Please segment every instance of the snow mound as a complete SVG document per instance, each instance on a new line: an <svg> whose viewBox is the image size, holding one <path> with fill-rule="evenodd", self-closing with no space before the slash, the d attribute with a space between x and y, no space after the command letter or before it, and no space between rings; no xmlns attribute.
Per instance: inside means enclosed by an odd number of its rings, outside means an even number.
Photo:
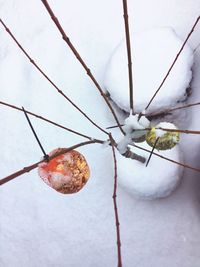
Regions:
<svg viewBox="0 0 200 267"><path fill-rule="evenodd" d="M155 155L153 155L147 167L143 164L135 160L129 159L124 157L117 151L118 173L118 180L120 185L127 191L134 196L145 199L151 199L162 198L167 196L171 194L176 188L179 183L182 176L183 171L183 167L163 159ZM181 162L180 149L178 145L170 150L159 152L156 149L155 152L156 153L179 162ZM147 158L149 157L149 153L144 151L137 148L131 148L132 151L141 155ZM145 141L139 146L146 149L151 151L152 149Z"/></svg>
<svg viewBox="0 0 200 267"><path fill-rule="evenodd" d="M138 113L143 111L149 102L156 90L157 90L183 43L172 29L167 27L161 27L139 33L134 33L132 37L132 52L133 74L133 88L134 111ZM182 100L186 89L188 87L192 77L192 73L191 68L193 64L193 50L187 45L186 45L159 93L157 95L150 106L149 111L158 111L164 108L170 107L176 104L177 100ZM129 95L128 72L128 68L126 52L126 44L123 40L115 50L108 65L105 76L105 86L114 102L121 108L129 113Z"/></svg>

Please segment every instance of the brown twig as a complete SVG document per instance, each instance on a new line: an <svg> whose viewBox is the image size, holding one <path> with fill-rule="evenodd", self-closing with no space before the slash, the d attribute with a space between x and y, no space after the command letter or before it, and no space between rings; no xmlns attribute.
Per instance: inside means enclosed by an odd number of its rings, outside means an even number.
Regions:
<svg viewBox="0 0 200 267"><path fill-rule="evenodd" d="M189 104L173 108L167 109L164 110L160 112L150 113L144 113L146 114L140 113L141 116L145 116L145 117L153 119L154 117L163 116L169 115L172 112L178 110L185 109L191 107L197 106L200 105L200 102L196 102L196 103ZM109 129L116 128L119 126L115 125L114 126L106 127L106 129ZM121 124L122 127L125 125Z"/></svg>
<svg viewBox="0 0 200 267"><path fill-rule="evenodd" d="M70 132L80 136L86 138L90 140L96 140L95 138L85 135L79 132L73 130L57 123L50 120L34 113L30 111L26 110L26 112L30 115L47 122L55 126ZM144 162L144 158L132 152L126 155L126 154L123 156L136 160L143 162ZM0 101L0 105L3 105L16 110L21 111L23 112L24 111L20 108L16 106L9 104L5 102ZM116 146L117 148L117 144L115 144ZM102 142L103 144L103 141Z"/></svg>
<svg viewBox="0 0 200 267"><path fill-rule="evenodd" d="M169 75L175 64L184 48L187 42L194 30L200 19L200 15L196 20L193 26L188 35L179 51L176 56L168 71L157 90L156 91L153 96L150 100L148 104L145 109L146 110L148 109L152 102L155 97L162 87Z"/></svg>
<svg viewBox="0 0 200 267"><path fill-rule="evenodd" d="M156 127L155 129L159 129L164 131L173 132L177 132L187 134L195 134L199 135L200 133L200 131L196 130L190 130L174 129L160 127ZM152 129L153 128L147 128L143 129L135 129L135 131L144 131L144 130L148 131ZM118 127L115 125L116 126L111 126L106 128L106 129L110 129ZM122 123L121 126L124 126Z"/></svg>
<svg viewBox="0 0 200 267"><path fill-rule="evenodd" d="M19 176L23 175L25 173L29 172L34 169L38 167L38 163L39 164L46 161L46 159L42 159L44 160L41 160L20 170L0 180L0 185L2 185L18 177ZM98 143L102 144L103 142L103 141L96 139L94 140L88 141L80 143L65 149L62 149L62 151L59 151L51 156L49 156L49 161L58 156L66 153L70 151L79 147L91 144Z"/></svg>
<svg viewBox="0 0 200 267"><path fill-rule="evenodd" d="M155 129L160 129L164 131L171 132L175 132L187 134L195 134L199 135L200 133L200 131L194 130L187 130L175 129L165 128L159 127Z"/></svg>
<svg viewBox="0 0 200 267"><path fill-rule="evenodd" d="M82 137L90 140L95 139L91 137L90 137L79 132L73 130L57 123L46 118L36 114L30 111L26 110L26 112L30 115L35 117L39 119L49 123L55 126L65 130ZM18 107L5 102L0 101L0 105L4 105L5 106L13 109L16 110L23 112L23 110L22 109Z"/></svg>
<svg viewBox="0 0 200 267"><path fill-rule="evenodd" d="M47 75L38 65L30 56L22 46L17 40L13 34L3 21L4 20L0 19L0 22L11 37L20 49L29 60L34 66L48 81L57 91L60 94L69 102L86 118L95 126L100 130L106 134L108 135L108 132L103 129L103 128L96 124L93 120L89 118L89 116L78 107L68 96L63 93L60 89Z"/></svg>
<svg viewBox="0 0 200 267"><path fill-rule="evenodd" d="M118 142L117 144L113 138L112 137L112 142L115 147L119 152L121 155L127 158L128 158L139 161L139 162L144 163L146 162L146 159L144 157L137 154L131 151L129 147L126 147L126 151L122 154L119 149L118 146ZM109 135L111 136L111 132Z"/></svg>
<svg viewBox="0 0 200 267"><path fill-rule="evenodd" d="M126 41L127 52L128 64L129 83L129 89L130 105L130 109L132 112L132 114L134 114L133 97L133 81L132 64L131 47L130 37L129 28L128 13L127 0L123 0L124 22L125 27Z"/></svg>
<svg viewBox="0 0 200 267"><path fill-rule="evenodd" d="M55 15L49 4L47 0L41 0L50 16L57 28L61 34L63 39L69 47L77 59L81 64L85 70L87 74L92 81L95 85L101 95L106 103L112 114L118 126L123 134L124 134L124 132L120 125L119 121L115 112L107 98L103 91L103 90L93 75L91 71L86 64L74 46L67 35L66 34L60 23L58 19Z"/></svg>
<svg viewBox="0 0 200 267"><path fill-rule="evenodd" d="M173 108L169 109L165 109L164 111L155 113L149 113L145 114L146 117L150 117L159 116L164 114L167 115L172 112L174 111L183 109L195 106L200 105L200 102L196 102L196 103L189 104L178 107ZM143 113L142 115L144 115Z"/></svg>
<svg viewBox="0 0 200 267"><path fill-rule="evenodd" d="M119 126L116 125L112 126L106 127L106 129L110 129L117 128ZM125 125L123 124L119 124L123 127Z"/></svg>
<svg viewBox="0 0 200 267"><path fill-rule="evenodd" d="M200 169L193 167L183 163L178 162L169 158L165 157L154 152L152 154L157 156L161 158L176 164L183 167L199 172L200 172ZM144 151L149 152L147 153L151 153L151 151L147 149L146 149L134 144L133 146L132 144L132 146Z"/></svg>
<svg viewBox="0 0 200 267"><path fill-rule="evenodd" d="M122 263L121 248L120 230L120 225L118 212L117 201L117 163L115 151L115 147L113 141L114 141L111 135L110 136L110 141L112 149L114 165L114 184L113 197L113 201L115 217L116 228L117 240L117 245L118 263L118 267L122 267Z"/></svg>
<svg viewBox="0 0 200 267"><path fill-rule="evenodd" d="M127 147L127 149L125 153L121 155L123 156L127 158L128 158L139 161L139 162L144 163L146 162L146 159L144 157L137 154L132 151L131 151L129 147Z"/></svg>
<svg viewBox="0 0 200 267"><path fill-rule="evenodd" d="M174 132L188 134L195 134L199 135L200 133L200 131L196 130L189 130L175 129L167 128L159 127L155 127L155 129L161 130L169 132ZM149 131L153 128L147 128L143 129L136 129L136 131L142 131L147 130L145 131Z"/></svg>
<svg viewBox="0 0 200 267"><path fill-rule="evenodd" d="M200 131L196 130L189 130L175 129L167 128L159 127L155 127L155 129L162 130L168 132L174 132L188 134L195 134L199 135L200 133ZM144 130L148 131L152 129L153 128L147 128L143 129L135 129L138 131L144 131Z"/></svg>
<svg viewBox="0 0 200 267"><path fill-rule="evenodd" d="M24 113L29 125L36 140L41 150L44 155L44 160L45 158L48 162L49 157L46 153L42 144L41 141L40 141L38 136L31 122L25 109L24 108L23 106L22 109Z"/></svg>

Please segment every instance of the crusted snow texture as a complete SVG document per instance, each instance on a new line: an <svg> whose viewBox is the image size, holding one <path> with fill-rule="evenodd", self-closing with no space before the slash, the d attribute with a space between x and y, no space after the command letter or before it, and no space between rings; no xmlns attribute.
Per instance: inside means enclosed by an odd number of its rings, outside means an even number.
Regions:
<svg viewBox="0 0 200 267"><path fill-rule="evenodd" d="M147 199L151 199L162 198L167 196L171 194L176 188L179 183L182 176L183 171L183 167L162 159L162 158L153 155L147 167L143 164L135 160L125 158L117 151L118 173L118 179L119 183L126 191L135 196L140 198ZM178 145L172 149L160 152L154 151L159 154L177 161L181 162L180 149ZM149 157L149 153L135 148L131 148L131 150L147 158ZM140 146L151 151L153 149L145 142L144 141Z"/></svg>
<svg viewBox="0 0 200 267"><path fill-rule="evenodd" d="M143 115L139 120L139 114L134 115L130 114L125 120L125 124L123 127L123 129L126 134L120 141L117 146L120 153L123 154L127 151L127 147L129 143L130 144L136 139L140 138L145 135L146 131L147 130L142 131L142 129L148 128L150 124L150 121L146 118ZM138 130L140 131L137 131Z"/></svg>
<svg viewBox="0 0 200 267"><path fill-rule="evenodd" d="M177 54L183 43L172 29L173 28L163 27L161 28L156 28L139 33L134 33L132 37L134 41L132 44L134 79L134 90L133 94L134 100L134 112L141 112L147 105L153 95L158 88ZM161 109L173 106L179 100L183 99L186 88L188 87L192 77L191 68L193 64L193 51L187 44L177 61L170 75L165 82L162 88L148 109L152 111L158 111ZM126 47L125 41L122 41L115 51L109 63L105 77L105 85L111 96L118 106L124 110L129 111L129 91L127 57L125 57Z"/></svg>
<svg viewBox="0 0 200 267"><path fill-rule="evenodd" d="M133 132L132 131L132 130L137 129L144 129L148 127L149 127L150 123L150 121L146 118L143 116L139 119L139 114L135 114L137 115L128 115L130 116L125 119L125 124L123 128L123 130L127 133Z"/></svg>
<svg viewBox="0 0 200 267"><path fill-rule="evenodd" d="M174 124L167 122L160 122L157 126L156 124L156 128L160 128L171 129L177 129L177 128ZM161 129L157 129L155 130L156 134L156 137L161 137L167 133L167 131Z"/></svg>

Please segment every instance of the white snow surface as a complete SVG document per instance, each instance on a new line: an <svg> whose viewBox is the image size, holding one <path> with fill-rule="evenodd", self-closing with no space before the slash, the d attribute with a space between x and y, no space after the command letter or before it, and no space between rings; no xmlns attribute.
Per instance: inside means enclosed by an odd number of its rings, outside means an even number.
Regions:
<svg viewBox="0 0 200 267"><path fill-rule="evenodd" d="M146 167L141 163L137 161L123 157L120 153L117 153L118 170L119 178L119 184L123 186L123 188L131 194L144 199L152 199L165 197L172 193L175 189L179 183L182 176L183 171L183 167L164 160L155 155L153 155L147 167ZM183 162L180 155L179 146L176 146L172 149L160 152L156 150L154 152L165 157L172 159L178 162ZM141 155L148 159L150 153L132 147L131 149L132 151ZM145 142L139 144L141 148L147 149L150 151L153 149Z"/></svg>
<svg viewBox="0 0 200 267"><path fill-rule="evenodd" d="M112 198L113 190L113 159L110 147L92 145L78 149L88 160L91 171L91 177L86 186L79 193L67 196L58 193L47 186L40 179L36 169L0 187L0 267L80 267L106 267L117 266L116 232ZM170 197L160 200L148 201L138 200L118 185L117 199L120 223L123 266L128 267L136 266L141 267L199 267L200 233L199 229L200 187L199 173L185 169L182 184ZM96 89L64 43L40 1L28 0L0 0L0 14L19 40L37 62L61 88L70 97L90 116L103 127L116 124ZM30 110L75 130L106 141L107 137L86 120L51 87L24 57L5 31L0 26L0 95L2 100ZM98 81L103 84L107 62L118 42L124 35L124 26L121 1L107 0L95 1L91 0L77 1L48 0L68 35L93 72ZM162 1L158 0L129 0L129 18L131 32L140 32L151 28L168 26L173 28L183 41L187 35L199 13L200 0L183 1L179 0ZM42 156L23 114L0 105L0 135L1 153L0 170L2 178L28 165L38 161ZM35 118L30 118L47 153L58 147L70 146L86 140ZM200 168L199 157L200 140L198 135L181 135L180 145L187 164ZM195 55L193 74L191 103L200 100L200 55L198 50ZM199 130L199 106L190 109L189 123L184 117L182 127ZM200 27L197 27L188 43L194 49L199 43ZM120 122L124 122L124 115L119 114ZM119 131L113 129L113 133L119 138ZM125 170L119 179L125 179ZM156 168L160 171L160 164ZM149 75L144 73L143 78ZM162 60L166 53L164 50Z"/></svg>
<svg viewBox="0 0 200 267"><path fill-rule="evenodd" d="M148 128L150 124L150 121L146 118L143 116L139 119L137 118L139 118L139 114L133 115L131 114L130 116L125 119L123 129L126 133L130 133L132 130L143 129Z"/></svg>
<svg viewBox="0 0 200 267"><path fill-rule="evenodd" d="M139 114L134 115L130 114L129 117L126 118L124 122L123 131L124 129L125 134L118 144L117 146L118 150L121 154L124 154L127 150L127 146L134 141L134 138L139 138L145 135L146 131L142 131L142 129L149 127L150 123L150 121L146 118L143 115L139 120Z"/></svg>
<svg viewBox="0 0 200 267"><path fill-rule="evenodd" d="M167 133L167 131L160 129L159 128L169 129L173 129L177 130L177 128L174 124L167 122L160 122L159 124L154 127L156 127L155 134L156 132L156 137L161 137Z"/></svg>
<svg viewBox="0 0 200 267"><path fill-rule="evenodd" d="M134 111L138 113L142 111L147 105L154 94L159 87L167 72L179 51L183 43L172 28L165 27L159 28L156 27L146 31L132 34L132 40L133 38L132 47L133 69L134 73L133 77L134 83L133 93L134 97ZM185 90L189 86L192 76L191 68L193 64L193 52L189 45L186 45L176 63L170 75L162 86L162 88L154 99L148 110L149 111L158 111L161 109L173 106L180 100L184 98ZM105 85L111 96L111 97L119 107L128 112L130 108L129 103L130 103L129 94L128 72L127 57L125 56L126 48L126 42L122 40L112 55L105 77Z"/></svg>

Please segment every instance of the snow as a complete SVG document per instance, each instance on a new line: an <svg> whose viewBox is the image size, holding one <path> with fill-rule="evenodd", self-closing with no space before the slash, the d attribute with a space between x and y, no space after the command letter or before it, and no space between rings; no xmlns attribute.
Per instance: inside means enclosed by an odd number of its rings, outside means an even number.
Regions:
<svg viewBox="0 0 200 267"><path fill-rule="evenodd" d="M141 116L139 120L140 123L143 127L148 128L150 124L150 122L145 116Z"/></svg>
<svg viewBox="0 0 200 267"><path fill-rule="evenodd" d="M159 138L165 135L166 131L165 131L161 129L155 129L156 138L158 138L159 136Z"/></svg>
<svg viewBox="0 0 200 267"><path fill-rule="evenodd" d="M143 115L140 119L139 116L139 114L134 115L130 114L129 117L128 117L125 119L123 129L125 133L125 136L118 142L117 147L119 152L123 155L127 150L128 143L129 144L130 144L134 141L139 141L137 140L145 136L146 132L146 130L142 130L150 126L150 121L146 118Z"/></svg>
<svg viewBox="0 0 200 267"><path fill-rule="evenodd" d="M121 155L122 153L122 155L127 151L127 147L131 142L132 144L132 136L128 134L129 135L127 135L120 140L117 145L117 148Z"/></svg>
<svg viewBox="0 0 200 267"><path fill-rule="evenodd" d="M117 266L116 233L112 198L113 190L113 159L110 147L104 148L97 144L78 149L88 160L91 171L91 177L86 185L78 194L62 195L46 186L40 178L36 170L26 174L0 187L0 267L5 267L82 266L87 267L92 266L103 267ZM181 186L169 197L161 200L147 201L138 200L118 185L117 198L121 233L123 266L156 267L199 267L199 174L185 169ZM1 16L34 58L61 88L66 93L90 116L103 127L115 124L112 116L93 85L72 54L66 47L43 7L41 1L9 0L0 0L0 10ZM60 96L51 87L27 61L5 31L1 27L0 34L0 92L2 100L24 107L66 126L96 138L107 140L107 137L92 125L76 111ZM100 83L103 84L104 74L108 60L117 44L124 34L124 30L121 1L112 0L108 1L76 0L72 1L50 0L49 2L78 50L91 68ZM145 1L128 1L130 12L130 29L139 32L155 27L168 26L174 28L177 34L184 40L198 15L200 0L183 1L177 0L162 1L158 0ZM0 164L1 178L40 159L41 153L22 113L0 106L0 121L1 159ZM68 147L85 139L31 117L35 129L46 151L50 151L58 147ZM184 154L185 162L199 168L199 136L181 135L180 147ZM199 89L200 55L198 51L195 55L193 74L191 103L200 99ZM181 127L199 130L199 106L190 109L189 122L183 119ZM198 26L188 43L194 49L199 43L200 30ZM111 131L119 138L121 134L116 129ZM119 113L120 122L124 121L124 114ZM156 160L153 156L147 169ZM149 74L144 72L143 79ZM160 163L156 168L160 171Z"/></svg>
<svg viewBox="0 0 200 267"><path fill-rule="evenodd" d="M124 125L123 130L127 133L132 132L130 131L137 129L135 130L140 129L144 129L148 127L149 127L150 123L150 121L146 118L143 116L139 119L139 114L135 114L137 115L128 115L130 116L125 119L125 127Z"/></svg>
<svg viewBox="0 0 200 267"><path fill-rule="evenodd" d="M132 38L134 41L132 44L134 80L134 87L133 91L134 99L134 111L138 113L142 111L147 105L153 95L160 85L168 70L179 51L183 43L183 42L178 36L172 28L164 27L160 28L156 27L146 31L132 34ZM162 88L153 101L153 105L149 107L148 111L159 111L162 109L172 107L176 105L177 101L183 99L186 89L189 85L192 77L193 53L192 49L187 44L176 63L169 77L164 84ZM105 85L110 94L112 99L116 102L119 107L129 113L129 92L127 63L127 59L125 56L125 41L123 40L114 52L107 69L105 81Z"/></svg>
<svg viewBox="0 0 200 267"><path fill-rule="evenodd" d="M147 167L144 167L142 163L125 158L118 153L117 154L118 169L119 179L119 184L128 192L132 195L145 199L149 199L162 198L167 196L172 193L180 182L182 175L183 171L183 167L164 160L163 159L153 155ZM179 152L180 148L177 146L172 149L160 152L156 150L154 151L158 154L169 158L179 162L183 162ZM142 151L137 148L131 149L131 150L136 153L141 155L148 159L150 153ZM153 149L145 142L140 144L141 147L147 149L150 151Z"/></svg>

